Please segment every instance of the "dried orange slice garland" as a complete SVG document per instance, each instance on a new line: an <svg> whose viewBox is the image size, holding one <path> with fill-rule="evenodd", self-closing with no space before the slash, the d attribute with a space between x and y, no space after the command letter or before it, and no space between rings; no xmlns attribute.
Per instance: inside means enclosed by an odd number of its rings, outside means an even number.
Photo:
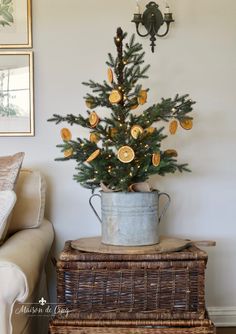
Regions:
<svg viewBox="0 0 236 334"><path fill-rule="evenodd" d="M147 92L146 90L142 90L139 92L138 99L138 103L141 105L145 104L147 101Z"/></svg>
<svg viewBox="0 0 236 334"><path fill-rule="evenodd" d="M91 126L92 127L96 127L96 126L99 122L99 118L97 114L95 114L97 113L93 111L90 115L89 118L89 122Z"/></svg>
<svg viewBox="0 0 236 334"><path fill-rule="evenodd" d="M72 156L73 152L73 148L71 148L66 150L62 153L64 153L64 157L68 158L68 157Z"/></svg>
<svg viewBox="0 0 236 334"><path fill-rule="evenodd" d="M185 118L187 119L180 120L180 124L183 129L188 130L192 129L193 125L192 119Z"/></svg>
<svg viewBox="0 0 236 334"><path fill-rule="evenodd" d="M152 158L152 163L155 167L159 166L161 159L161 157L160 152L155 152L157 153L153 153Z"/></svg>
<svg viewBox="0 0 236 334"><path fill-rule="evenodd" d="M100 137L98 133L94 133L94 132L90 134L90 142L95 143L97 143L100 139Z"/></svg>
<svg viewBox="0 0 236 334"><path fill-rule="evenodd" d="M137 109L139 105L137 104L133 105L129 108L132 110L133 110Z"/></svg>
<svg viewBox="0 0 236 334"><path fill-rule="evenodd" d="M111 68L108 68L107 72L108 80L111 84L113 81L113 72Z"/></svg>
<svg viewBox="0 0 236 334"><path fill-rule="evenodd" d="M172 120L169 125L169 130L170 134L174 135L176 132L178 127L178 123L177 120Z"/></svg>
<svg viewBox="0 0 236 334"><path fill-rule="evenodd" d="M130 109L133 110L137 109L139 105L137 99L138 98L134 98L130 100L131 105Z"/></svg>
<svg viewBox="0 0 236 334"><path fill-rule="evenodd" d="M71 132L70 131L68 128L62 128L60 132L61 136L61 137L64 141L68 141L71 140L72 136Z"/></svg>
<svg viewBox="0 0 236 334"><path fill-rule="evenodd" d="M134 159L135 155L134 151L133 150L130 146L123 146L118 150L117 155L118 159L122 162L124 163L128 163L132 161Z"/></svg>
<svg viewBox="0 0 236 334"><path fill-rule="evenodd" d="M155 130L155 128L154 127L150 127L144 130L144 131L149 134L152 134Z"/></svg>
<svg viewBox="0 0 236 334"><path fill-rule="evenodd" d="M94 160L96 157L97 159L97 157L100 153L100 149L98 149L92 153L86 160L86 162L90 162Z"/></svg>
<svg viewBox="0 0 236 334"><path fill-rule="evenodd" d="M139 135L143 133L143 131L144 131L142 127L138 125L134 125L133 127L132 125L131 132L131 136L135 139L137 139Z"/></svg>
<svg viewBox="0 0 236 334"><path fill-rule="evenodd" d="M165 154L170 156L177 157L178 155L177 151L173 149L168 149L164 151Z"/></svg>
<svg viewBox="0 0 236 334"><path fill-rule="evenodd" d="M122 146L118 151L117 156L120 161L124 163L129 163L135 158L135 154L133 150L130 146ZM131 129L131 135L135 140L141 134L145 131L146 133L151 134L155 131L155 127L150 127L144 130L141 126L137 125L133 125ZM140 105L146 104L147 98L147 90L141 90L137 99L137 103L132 106L131 109L136 109ZM122 93L118 90L113 90L110 95L109 98L110 103L114 104L119 103L122 99ZM89 117L89 122L91 127L95 127L99 122L99 118L97 114L93 111ZM193 124L191 119L185 118L187 119L180 120L179 122L182 128L188 130L192 128ZM61 136L63 140L67 141L71 140L72 136L70 130L64 127L61 131ZM156 152L152 154L152 163L155 167L159 166L161 161L161 157L160 152ZM177 130L178 126L177 120L172 120L169 125L169 131L171 134L175 134ZM97 158L100 153L100 149L96 149L86 160L86 162L90 162ZM95 133L90 133L90 142L97 143L100 139L99 134ZM177 152L173 149L167 149L164 153L168 155L173 157L177 157ZM113 81L113 72L111 68L108 68L108 80L111 84ZM64 157L70 157L73 153L73 149L71 148L64 151ZM117 132L117 128L111 128L110 133L112 138ZM86 99L86 105L88 108L92 108L92 101Z"/></svg>
<svg viewBox="0 0 236 334"><path fill-rule="evenodd" d="M91 100L86 100L85 103L87 107L87 108L91 109L93 106L93 104Z"/></svg>
<svg viewBox="0 0 236 334"><path fill-rule="evenodd" d="M122 95L119 90L114 90L110 93L109 98L109 100L111 104L115 104L120 102L122 99Z"/></svg>

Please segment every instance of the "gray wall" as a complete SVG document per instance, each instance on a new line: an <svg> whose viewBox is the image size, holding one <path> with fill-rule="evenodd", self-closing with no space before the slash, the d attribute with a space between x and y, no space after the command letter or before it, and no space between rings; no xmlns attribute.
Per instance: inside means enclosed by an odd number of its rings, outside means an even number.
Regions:
<svg viewBox="0 0 236 334"><path fill-rule="evenodd" d="M155 54L150 53L149 39L139 39L143 44L146 51L146 61L151 64L150 78L144 82L144 87L150 87L148 103L152 104L164 97L172 97L177 93L189 93L196 102L193 131L179 131L177 135L167 140L164 146L178 149L180 161L189 162L192 170L191 174L177 174L164 177L154 177L151 182L154 187L171 194L172 202L162 226L162 233L195 239L212 239L217 241L217 247L206 250L210 253L207 274L207 301L209 306L225 312L229 311L236 317L236 292L235 285L236 265L236 216L235 205L236 173L235 136L236 112L235 106L236 50L236 1L232 0L169 0L170 5L176 20L167 38L158 40ZM55 251L56 256L66 240L100 234L100 227L88 204L90 193L72 180L75 165L71 162L54 162L54 158L60 155L55 145L61 142L60 127L46 121L52 114L81 113L85 115L86 110L83 97L88 90L80 83L91 78L100 81L106 78L106 56L109 51L114 52L113 37L118 26L130 33L134 33L134 25L130 22L136 7L134 0L91 0L81 1L42 0L33 2L33 36L35 63L35 107L36 135L32 138L0 138L1 155L22 151L26 152L24 166L40 169L46 176L48 183L48 197L46 213L53 223L56 234ZM72 128L74 136L87 136L88 132L80 128ZM54 275L50 284L52 297L55 290ZM144 7L147 2L143 0L140 5Z"/></svg>

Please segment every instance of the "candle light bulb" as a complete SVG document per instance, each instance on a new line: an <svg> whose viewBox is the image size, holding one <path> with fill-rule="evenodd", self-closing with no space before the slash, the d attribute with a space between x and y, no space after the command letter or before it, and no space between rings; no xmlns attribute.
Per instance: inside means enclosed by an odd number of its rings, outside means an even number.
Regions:
<svg viewBox="0 0 236 334"><path fill-rule="evenodd" d="M140 9L139 0L136 0L136 6L137 14L140 14Z"/></svg>
<svg viewBox="0 0 236 334"><path fill-rule="evenodd" d="M166 4L165 10L165 14L170 14L170 8L168 4Z"/></svg>

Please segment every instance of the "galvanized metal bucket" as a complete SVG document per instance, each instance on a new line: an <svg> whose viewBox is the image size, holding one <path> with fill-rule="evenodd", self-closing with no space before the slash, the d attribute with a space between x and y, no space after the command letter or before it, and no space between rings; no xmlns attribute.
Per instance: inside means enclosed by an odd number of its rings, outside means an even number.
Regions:
<svg viewBox="0 0 236 334"><path fill-rule="evenodd" d="M150 192L105 192L101 191L101 195L97 194L94 194L90 197L89 202L90 206L101 223L102 229L102 243L111 245L128 246L142 246L155 244L159 242L159 224L170 203L170 196L165 193L156 191ZM99 216L92 203L92 199L97 196L101 198L101 210L102 218ZM165 196L168 200L161 211L159 208L159 201L161 196Z"/></svg>

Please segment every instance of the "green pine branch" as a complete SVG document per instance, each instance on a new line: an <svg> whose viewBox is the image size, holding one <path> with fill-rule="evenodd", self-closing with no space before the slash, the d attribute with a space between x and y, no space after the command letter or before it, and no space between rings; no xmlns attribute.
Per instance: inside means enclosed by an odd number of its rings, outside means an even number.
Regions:
<svg viewBox="0 0 236 334"><path fill-rule="evenodd" d="M57 124L58 124L62 122L66 122L70 125L79 125L83 127L88 127L88 123L87 119L86 119L81 115L76 116L72 114L67 114L66 116L62 116L57 114L53 114L53 117L47 120L50 122L54 122Z"/></svg>
<svg viewBox="0 0 236 334"><path fill-rule="evenodd" d="M58 124L65 122L72 126L77 125L87 128L96 140L81 138L72 139L65 137L63 143L56 146L61 150L62 157L55 159L59 161L76 160L76 171L73 177L75 181L79 182L82 186L92 190L98 188L102 182L111 189L118 191L128 191L130 184L147 181L152 174L164 175L177 172L191 172L187 163L178 163L176 155L162 151L162 142L168 136L164 134L164 127L157 124L161 121L168 122L174 119L180 121L192 120L191 113L195 102L190 99L188 95L177 95L173 98L162 98L160 102L148 107L140 114L132 110L139 105L139 98L144 89L140 83L140 79L146 79L150 65L145 65L144 59L145 55L141 44L136 42L133 34L128 42L124 43L125 34L119 27L114 41L116 48L116 57L109 53L106 63L112 70L114 76L111 83L105 80L101 83L91 80L82 83L91 90L84 97L87 108L87 116L68 114L64 116L56 114L49 120ZM116 154L122 146L129 146L135 153L134 159L128 163L121 162ZM90 123L90 114L96 107L102 107L110 110L105 118L101 118L98 111L99 122L92 127ZM117 104L108 98L113 91L120 93L121 97ZM142 131L137 137L133 136L131 130L134 126L141 126ZM153 154L159 154L160 162L156 167L153 163ZM99 152L95 159L90 159L94 152Z"/></svg>
<svg viewBox="0 0 236 334"><path fill-rule="evenodd" d="M163 121L168 122L169 120L174 118L180 121L187 118L192 120L192 117L188 115L193 109L195 102L188 98L188 95L184 95L182 96L176 95L174 99L169 98L167 99L162 98L161 102L150 107L145 110L142 115L136 116L131 116L131 124L138 124L144 127L149 126L154 123L159 121Z"/></svg>

